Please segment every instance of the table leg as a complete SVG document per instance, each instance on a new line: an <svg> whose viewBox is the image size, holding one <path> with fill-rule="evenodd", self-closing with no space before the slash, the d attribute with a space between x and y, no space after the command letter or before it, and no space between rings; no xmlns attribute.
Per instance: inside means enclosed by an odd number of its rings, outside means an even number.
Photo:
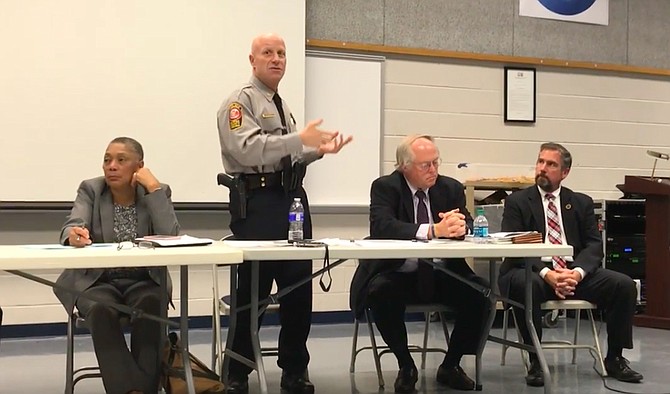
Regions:
<svg viewBox="0 0 670 394"><path fill-rule="evenodd" d="M544 390L545 394L549 394L552 392L551 385L551 378L547 363L543 353L542 347L533 322L532 313L533 306L532 293L532 275L535 275L532 271L532 264L526 262L525 267L525 298L524 317L530 334L534 349L543 371L544 379Z"/></svg>
<svg viewBox="0 0 670 394"><path fill-rule="evenodd" d="M260 262L256 260L251 262L251 300L250 317L251 343L255 359L255 363L259 381L261 393L266 394L268 391L265 371L264 368L260 343L259 336L259 327L258 323L259 317L259 299L258 295L259 289L259 268Z"/></svg>
<svg viewBox="0 0 670 394"><path fill-rule="evenodd" d="M188 333L188 266L180 266L180 283L181 287L180 294L180 331L182 350L182 357L188 392L190 394L196 394L194 384L191 363L190 364Z"/></svg>
<svg viewBox="0 0 670 394"><path fill-rule="evenodd" d="M224 353L224 357L220 373L224 383L224 386L228 387L228 374L232 350L232 346L237 322L237 291L238 269L237 265L230 265L230 305L229 322Z"/></svg>
<svg viewBox="0 0 670 394"><path fill-rule="evenodd" d="M167 267L161 267L160 272L161 304L160 302L161 308L160 317L167 320L168 316L168 302L170 302L168 298L167 284L168 272ZM163 354L163 346L167 346L167 335L168 327L163 320L160 324L160 346L157 359L159 373L157 377L157 385L160 384L162 373L163 364L162 360ZM68 325L68 330L70 330L72 326ZM68 367L73 364L68 363ZM67 376L72 376L69 372Z"/></svg>
<svg viewBox="0 0 670 394"><path fill-rule="evenodd" d="M475 387L476 391L481 391L483 387L481 378L482 364L482 358L485 346L489 337L489 334L495 320L496 314L496 310L497 296L491 291L489 298L489 313L486 321L485 330L482 335L476 356ZM492 289L497 280L496 259L489 259L489 282Z"/></svg>

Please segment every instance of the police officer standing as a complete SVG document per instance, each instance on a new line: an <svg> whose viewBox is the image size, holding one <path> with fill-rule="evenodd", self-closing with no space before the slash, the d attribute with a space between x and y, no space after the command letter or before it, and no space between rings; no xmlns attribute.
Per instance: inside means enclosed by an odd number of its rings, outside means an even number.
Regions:
<svg viewBox="0 0 670 394"><path fill-rule="evenodd" d="M249 58L253 73L250 82L232 93L224 102L218 112L217 117L223 164L227 172L235 177L236 188L230 190L230 227L236 239L259 240L287 240L289 207L295 197L300 197L305 209L304 238L312 238L312 230L307 197L302 186L306 165L326 154L337 154L352 138L343 138L339 133L319 129L322 120L310 121L302 131L297 131L296 122L287 105L278 94L278 86L285 72L286 50L283 38L274 34L266 34L254 38ZM312 300L312 285L308 283L297 288L280 299L280 323L278 367L282 368L281 390L291 393L314 393L314 387L307 375L309 356L306 344L311 324ZM281 290L312 274L312 260L301 261L260 262L259 295L262 300L270 294L273 279ZM232 350L249 359L254 359L250 336L250 312L239 312ZM230 364L227 393L248 393L249 367L233 359ZM250 286L251 268L249 263L244 263L238 269L238 305L250 304Z"/></svg>

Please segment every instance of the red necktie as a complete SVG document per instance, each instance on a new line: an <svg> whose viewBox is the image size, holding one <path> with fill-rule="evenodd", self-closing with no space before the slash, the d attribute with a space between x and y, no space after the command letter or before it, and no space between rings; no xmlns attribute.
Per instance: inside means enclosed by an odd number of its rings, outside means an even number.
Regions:
<svg viewBox="0 0 670 394"><path fill-rule="evenodd" d="M547 217L548 231L547 235L551 244L562 244L562 236L561 227L559 220L557 208L554 203L555 195L548 193L544 196L548 201ZM553 268L561 267L559 268L566 268L567 264L563 258L559 256L552 256Z"/></svg>
<svg viewBox="0 0 670 394"><path fill-rule="evenodd" d="M433 266L426 262L419 260L417 278L418 293L420 301L428 302L432 300L434 293L434 271ZM418 200L416 219L416 224L421 224L430 223L427 207L425 202L426 196L425 192L419 189L415 194Z"/></svg>

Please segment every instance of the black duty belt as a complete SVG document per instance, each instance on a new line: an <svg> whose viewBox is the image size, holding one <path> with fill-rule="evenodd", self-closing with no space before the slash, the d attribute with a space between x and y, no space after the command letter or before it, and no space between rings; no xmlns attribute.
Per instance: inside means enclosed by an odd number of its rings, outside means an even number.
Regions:
<svg viewBox="0 0 670 394"><path fill-rule="evenodd" d="M244 174L244 178L246 185L247 190L251 191L256 189L283 185L282 184L282 171L269 173L251 174Z"/></svg>

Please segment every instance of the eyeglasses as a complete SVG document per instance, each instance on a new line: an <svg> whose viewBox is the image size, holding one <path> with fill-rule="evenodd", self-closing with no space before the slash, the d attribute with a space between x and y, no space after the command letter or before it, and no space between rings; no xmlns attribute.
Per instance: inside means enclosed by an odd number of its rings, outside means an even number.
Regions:
<svg viewBox="0 0 670 394"><path fill-rule="evenodd" d="M431 166L434 166L436 170L437 169L438 169L442 162L442 158L438 158L436 159L428 162L414 163L415 165L419 170L424 172L429 170Z"/></svg>
<svg viewBox="0 0 670 394"><path fill-rule="evenodd" d="M141 249L154 249L154 245L152 242L148 241L141 241L137 243L134 243L130 241L123 241L118 243L117 247L117 251L124 250L128 250L137 247Z"/></svg>

